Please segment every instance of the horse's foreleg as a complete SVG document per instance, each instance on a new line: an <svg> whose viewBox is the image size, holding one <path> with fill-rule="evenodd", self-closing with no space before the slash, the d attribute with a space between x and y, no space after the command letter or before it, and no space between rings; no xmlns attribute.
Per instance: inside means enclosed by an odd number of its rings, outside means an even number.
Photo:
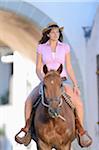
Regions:
<svg viewBox="0 0 99 150"><path fill-rule="evenodd" d="M37 149L38 150L51 150L51 146L50 146L42 141L43 140L38 140Z"/></svg>

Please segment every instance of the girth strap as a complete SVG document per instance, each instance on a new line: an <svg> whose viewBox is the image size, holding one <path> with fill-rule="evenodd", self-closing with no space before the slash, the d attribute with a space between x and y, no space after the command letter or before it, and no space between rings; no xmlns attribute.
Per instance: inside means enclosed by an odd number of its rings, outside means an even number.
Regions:
<svg viewBox="0 0 99 150"><path fill-rule="evenodd" d="M74 112L76 108L73 103L72 104L71 97L64 91L63 90L62 96L64 97L65 101L69 106L72 110Z"/></svg>

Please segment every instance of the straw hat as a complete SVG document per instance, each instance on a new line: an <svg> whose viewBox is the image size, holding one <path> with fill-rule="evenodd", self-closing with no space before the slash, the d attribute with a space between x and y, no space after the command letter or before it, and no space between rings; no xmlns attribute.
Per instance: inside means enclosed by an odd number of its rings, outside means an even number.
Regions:
<svg viewBox="0 0 99 150"><path fill-rule="evenodd" d="M59 30L63 31L64 27L60 27L54 22L52 22L48 24L47 27L45 27L42 31L42 33L44 33L53 28L54 24L55 25L59 28Z"/></svg>

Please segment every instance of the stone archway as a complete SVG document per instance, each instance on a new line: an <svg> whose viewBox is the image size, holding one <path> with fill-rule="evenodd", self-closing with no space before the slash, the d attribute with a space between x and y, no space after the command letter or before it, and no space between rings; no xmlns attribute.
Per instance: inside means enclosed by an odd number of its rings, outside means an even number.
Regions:
<svg viewBox="0 0 99 150"><path fill-rule="evenodd" d="M0 40L1 40L3 44L1 45L5 46L4 45L9 47L14 51L18 51L28 57L29 59L34 60L35 60L35 51L37 44L38 41L40 37L40 30L37 26L36 24L32 23L25 18L17 15L14 13L13 12L0 10Z"/></svg>

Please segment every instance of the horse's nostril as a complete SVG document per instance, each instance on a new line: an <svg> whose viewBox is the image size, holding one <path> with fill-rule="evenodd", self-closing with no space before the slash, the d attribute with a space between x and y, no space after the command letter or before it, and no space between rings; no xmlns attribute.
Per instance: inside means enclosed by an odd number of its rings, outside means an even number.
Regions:
<svg viewBox="0 0 99 150"><path fill-rule="evenodd" d="M60 109L56 109L55 111L59 116L60 110Z"/></svg>
<svg viewBox="0 0 99 150"><path fill-rule="evenodd" d="M49 115L53 118L58 117L58 116L60 112L60 110L56 108L56 109L49 108L48 111Z"/></svg>
<svg viewBox="0 0 99 150"><path fill-rule="evenodd" d="M60 109L55 109L54 112L56 117L58 117L60 113Z"/></svg>
<svg viewBox="0 0 99 150"><path fill-rule="evenodd" d="M49 108L48 110L52 115L54 112L55 111L51 108Z"/></svg>
<svg viewBox="0 0 99 150"><path fill-rule="evenodd" d="M53 109L52 108L48 108L48 112L50 116L50 117L55 118Z"/></svg>

